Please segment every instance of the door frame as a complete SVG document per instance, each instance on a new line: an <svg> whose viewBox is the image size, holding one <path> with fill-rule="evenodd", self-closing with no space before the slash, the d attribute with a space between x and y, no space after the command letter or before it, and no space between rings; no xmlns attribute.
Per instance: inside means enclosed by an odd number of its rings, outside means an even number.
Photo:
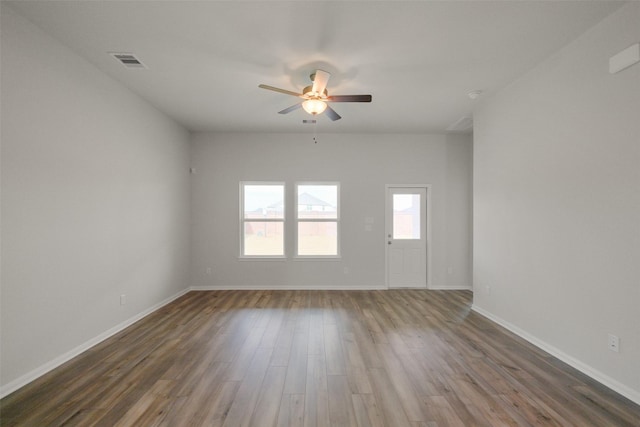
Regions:
<svg viewBox="0 0 640 427"><path fill-rule="evenodd" d="M432 220L431 198L432 184L385 184L385 218L384 235L385 257L385 283L386 289L390 289L389 284L389 247L387 238L390 231L392 218L389 207L391 206L390 193L390 188L424 188L426 193L425 207L426 223L425 237L426 239L426 267L427 271L426 278L426 288L430 290L432 281L431 265L432 253L431 247L432 233L431 228Z"/></svg>

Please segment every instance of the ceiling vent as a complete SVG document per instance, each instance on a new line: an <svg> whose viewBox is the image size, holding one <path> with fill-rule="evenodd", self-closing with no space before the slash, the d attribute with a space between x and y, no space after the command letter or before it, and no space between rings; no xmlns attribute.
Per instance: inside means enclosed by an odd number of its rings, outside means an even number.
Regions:
<svg viewBox="0 0 640 427"><path fill-rule="evenodd" d="M127 68L148 69L148 67L141 62L134 54L130 53L116 53L110 52L109 54L117 60Z"/></svg>
<svg viewBox="0 0 640 427"><path fill-rule="evenodd" d="M458 132L466 132L472 130L473 126L473 121L472 117L464 116L451 125L446 129L447 131Z"/></svg>

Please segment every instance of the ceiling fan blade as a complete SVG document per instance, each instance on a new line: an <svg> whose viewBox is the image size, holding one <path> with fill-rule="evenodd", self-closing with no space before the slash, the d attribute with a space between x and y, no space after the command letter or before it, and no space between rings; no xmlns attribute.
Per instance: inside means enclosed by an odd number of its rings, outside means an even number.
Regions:
<svg viewBox="0 0 640 427"><path fill-rule="evenodd" d="M337 95L335 96L329 96L327 99L328 102L372 102L372 95Z"/></svg>
<svg viewBox="0 0 640 427"><path fill-rule="evenodd" d="M317 94L323 94L325 90L329 80L331 74L325 71L318 69L314 74L312 91Z"/></svg>
<svg viewBox="0 0 640 427"><path fill-rule="evenodd" d="M301 94L291 91L267 85L261 84L260 83L259 88L270 90L281 93L298 97L302 97L302 94Z"/></svg>
<svg viewBox="0 0 640 427"><path fill-rule="evenodd" d="M297 109L301 108L302 104L303 103L298 103L278 112L280 114L287 114Z"/></svg>
<svg viewBox="0 0 640 427"><path fill-rule="evenodd" d="M325 112L326 115L333 121L335 121L341 119L341 116L334 110L329 106L327 105Z"/></svg>

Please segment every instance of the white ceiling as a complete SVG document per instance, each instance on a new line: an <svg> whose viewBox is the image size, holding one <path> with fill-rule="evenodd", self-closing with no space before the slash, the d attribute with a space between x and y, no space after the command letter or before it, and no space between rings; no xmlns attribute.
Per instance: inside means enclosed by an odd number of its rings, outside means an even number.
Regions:
<svg viewBox="0 0 640 427"><path fill-rule="evenodd" d="M611 1L287 1L30 1L8 2L24 16L191 131L305 132L302 120L310 117L300 109L284 116L276 112L297 102L297 98L257 88L260 83L298 91L310 83L308 75L318 67L330 72L329 94L373 94L372 104L339 103L332 106L344 118L334 123L324 116L318 119L318 132L441 132L461 118L472 115L474 103L466 93L481 88L484 98L509 83L622 5ZM149 68L145 70L127 69L110 56L108 52L134 52Z"/></svg>

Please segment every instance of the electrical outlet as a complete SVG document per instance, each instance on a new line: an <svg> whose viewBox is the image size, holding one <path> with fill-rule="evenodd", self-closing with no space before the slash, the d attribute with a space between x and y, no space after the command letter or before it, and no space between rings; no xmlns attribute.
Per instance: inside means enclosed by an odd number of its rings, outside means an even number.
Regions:
<svg viewBox="0 0 640 427"><path fill-rule="evenodd" d="M491 286L489 285L485 285L485 292L487 295L491 295Z"/></svg>
<svg viewBox="0 0 640 427"><path fill-rule="evenodd" d="M212 273L212 269L211 267L207 267L206 270L206 274L211 275Z"/></svg>
<svg viewBox="0 0 640 427"><path fill-rule="evenodd" d="M344 267L343 271L345 275L348 274L349 274L349 269L348 267Z"/></svg>
<svg viewBox="0 0 640 427"><path fill-rule="evenodd" d="M121 295L120 296L120 305L125 305L126 303L126 296L127 295L123 294Z"/></svg>
<svg viewBox="0 0 640 427"><path fill-rule="evenodd" d="M608 334L608 349L614 352L619 352L619 349L620 341L618 336L612 334Z"/></svg>

